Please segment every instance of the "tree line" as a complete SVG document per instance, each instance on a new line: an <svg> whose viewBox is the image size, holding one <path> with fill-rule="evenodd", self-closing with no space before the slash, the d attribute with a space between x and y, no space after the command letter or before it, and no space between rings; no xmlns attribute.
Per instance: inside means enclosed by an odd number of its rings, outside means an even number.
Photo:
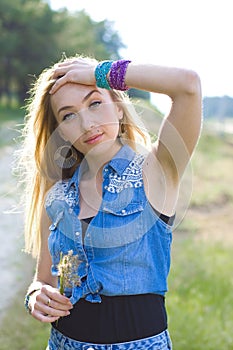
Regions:
<svg viewBox="0 0 233 350"><path fill-rule="evenodd" d="M233 98L228 96L224 96L220 97L216 96L218 97L204 97L203 102L203 114L205 118L211 117L226 118L233 118Z"/></svg>
<svg viewBox="0 0 233 350"><path fill-rule="evenodd" d="M78 54L85 54L95 57L100 60L107 59L120 59L119 50L125 46L120 37L113 27L113 22L106 20L98 22L93 21L84 11L73 13L68 12L65 8L57 11L53 10L46 1L38 0L0 0L0 102L3 98L10 104L13 98L22 103L27 97L27 92L35 78L46 67L61 59L63 54L67 56Z"/></svg>

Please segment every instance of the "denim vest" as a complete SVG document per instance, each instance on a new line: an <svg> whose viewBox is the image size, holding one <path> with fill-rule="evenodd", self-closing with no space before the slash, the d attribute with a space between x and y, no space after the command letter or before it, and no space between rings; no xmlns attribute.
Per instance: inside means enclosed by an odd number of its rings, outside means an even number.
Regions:
<svg viewBox="0 0 233 350"><path fill-rule="evenodd" d="M167 278L170 266L170 250L172 238L171 227L158 217L148 201L145 193L142 174L142 165L145 157L136 153L126 144L103 169L103 189L102 202L98 212L89 225L83 241L81 223L78 218L79 210L79 181L85 161L78 167L71 179L58 181L48 192L45 203L46 210L52 222L48 243L53 265L51 269L53 275L59 275L58 266L60 259L60 254L66 254L70 251L77 255L80 262L77 268L77 273L81 280L81 285L75 285L65 289L65 294L70 297L73 304L82 297L91 302L101 302L101 294L108 296L154 293L164 295L167 290Z"/></svg>

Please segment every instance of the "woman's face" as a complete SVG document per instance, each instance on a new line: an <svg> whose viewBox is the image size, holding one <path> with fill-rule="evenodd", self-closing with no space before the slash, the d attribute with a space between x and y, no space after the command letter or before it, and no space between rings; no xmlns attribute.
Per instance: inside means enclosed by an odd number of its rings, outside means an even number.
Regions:
<svg viewBox="0 0 233 350"><path fill-rule="evenodd" d="M100 89L95 86L88 86L71 83L67 83L51 96L51 103L53 111L58 122L59 132L63 139L71 142L77 150L85 155L89 152L107 152L115 146L119 147L119 142L117 138L119 131L119 120L123 117L123 112L116 103L114 103L108 91L104 89Z"/></svg>

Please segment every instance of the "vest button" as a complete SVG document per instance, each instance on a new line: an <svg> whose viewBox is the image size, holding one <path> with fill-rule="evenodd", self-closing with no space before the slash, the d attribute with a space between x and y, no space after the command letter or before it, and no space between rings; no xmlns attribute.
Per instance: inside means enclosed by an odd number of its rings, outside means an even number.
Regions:
<svg viewBox="0 0 233 350"><path fill-rule="evenodd" d="M78 236L80 235L80 232L75 232L75 235Z"/></svg>

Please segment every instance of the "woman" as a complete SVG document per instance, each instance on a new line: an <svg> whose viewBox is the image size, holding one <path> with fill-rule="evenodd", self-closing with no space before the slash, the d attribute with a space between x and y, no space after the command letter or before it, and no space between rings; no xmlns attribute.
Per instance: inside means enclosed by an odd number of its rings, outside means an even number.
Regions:
<svg viewBox="0 0 233 350"><path fill-rule="evenodd" d="M172 349L168 331L165 298L170 262L170 250L172 230L180 181L198 140L201 124L201 91L199 78L195 72L178 68L156 66L152 64L138 64L127 60L98 62L83 56L67 59L42 73L32 91L28 107L28 115L25 131L25 158L28 162L28 201L26 227L26 249L38 257L36 274L25 298L25 305L33 317L43 322L52 323L48 349L154 349ZM124 91L129 87L168 95L172 100L171 110L161 126L157 142L151 145L147 133L142 127Z"/></svg>

